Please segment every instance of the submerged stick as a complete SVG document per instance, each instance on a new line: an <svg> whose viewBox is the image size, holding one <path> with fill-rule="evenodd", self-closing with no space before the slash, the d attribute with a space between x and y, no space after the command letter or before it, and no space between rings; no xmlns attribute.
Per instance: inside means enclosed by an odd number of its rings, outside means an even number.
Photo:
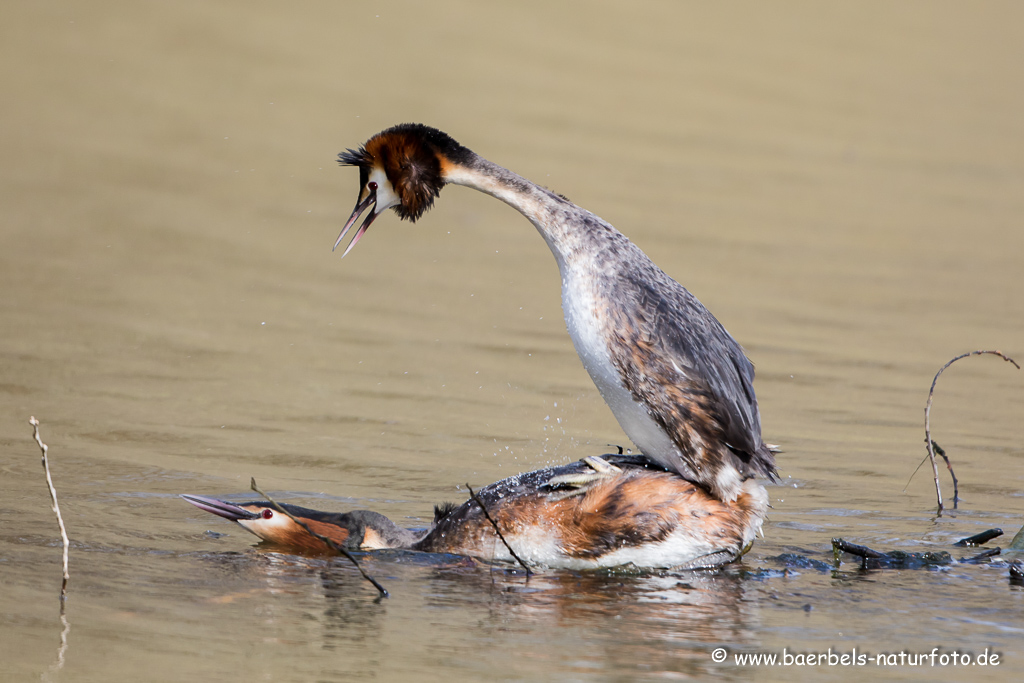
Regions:
<svg viewBox="0 0 1024 683"><path fill-rule="evenodd" d="M47 458L48 446L42 442L39 430L39 421L32 415L28 423L33 426L34 438L41 449L41 459L52 503L52 509L56 515L61 535L63 550L63 578L61 592L61 603L62 615L64 605L69 574L68 566L69 558L69 541L58 503L56 491L52 481Z"/></svg>
<svg viewBox="0 0 1024 683"><path fill-rule="evenodd" d="M266 498L274 509L287 516L294 522L307 531L310 535L324 543L329 548L343 555L351 561L364 578L378 590L380 599L389 597L388 591L378 582L364 570L356 559L350 552L327 537L314 532L306 523L294 516L258 487L254 478L251 478L251 489Z"/></svg>
<svg viewBox="0 0 1024 683"><path fill-rule="evenodd" d="M833 549L863 558L878 559L884 558L886 554L874 550L869 547L848 542L841 538L833 538L832 543Z"/></svg>
<svg viewBox="0 0 1024 683"><path fill-rule="evenodd" d="M994 548L988 549L977 555L961 559L960 562L970 564L979 563L984 560L993 557L1001 555L1001 550L998 546Z"/></svg>
<svg viewBox="0 0 1024 683"><path fill-rule="evenodd" d="M504 537L495 521L490 515L482 500L478 497L467 482L466 486L469 491L471 499L479 505L486 518L491 524L499 538L508 550L514 559L525 569L528 579L533 573L529 567L515 552Z"/></svg>
<svg viewBox="0 0 1024 683"><path fill-rule="evenodd" d="M997 528L993 528L962 539L952 544L957 547L973 547L982 545L988 541L1003 535L1002 529Z"/></svg>
<svg viewBox="0 0 1024 683"><path fill-rule="evenodd" d="M944 509L938 469L935 457L936 453L935 445L931 438L930 423L930 413L935 387L938 379L945 369L957 361L970 356L987 354L995 355L1012 364L1019 370L1021 365L998 350L975 350L958 356L947 362L936 374L931 385L925 409L925 440L934 475L938 507L940 512ZM947 456L942 454L952 475L952 468ZM954 508L957 502L957 497L955 492L954 497Z"/></svg>

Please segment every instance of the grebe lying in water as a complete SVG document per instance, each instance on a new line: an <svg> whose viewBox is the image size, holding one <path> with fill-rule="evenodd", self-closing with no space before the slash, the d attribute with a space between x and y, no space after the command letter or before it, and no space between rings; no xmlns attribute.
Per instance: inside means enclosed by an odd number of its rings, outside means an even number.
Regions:
<svg viewBox="0 0 1024 683"><path fill-rule="evenodd" d="M698 568L718 566L736 559L748 550L761 527L768 505L766 490L753 480L745 480L735 500L726 504L676 474L653 466L642 456L607 455L516 475L482 488L477 495L515 553L529 565L574 569L584 569L630 565L640 568ZM435 520L426 531L402 529L380 513L362 510L345 513L324 512L290 505L282 506L317 532L349 550L403 549L470 556L486 560L512 561L477 502L472 499L460 505L435 506ZM200 496L182 495L190 504L235 522L267 542L292 550L327 551L324 544L264 501L235 504Z"/></svg>
<svg viewBox="0 0 1024 683"><path fill-rule="evenodd" d="M401 124L371 137L361 148L340 154L339 162L360 168L360 187L356 205L334 248L368 208L369 212L342 256L349 253L379 213L393 207L401 218L414 221L427 211L445 184L465 185L491 195L517 209L536 226L556 258L562 281L562 305L567 327L579 357L627 435L651 461L703 486L721 501L731 502L747 491L745 480L758 475L775 478L774 456L762 439L759 411L753 387L754 369L735 340L697 298L657 267L643 252L610 224L563 198L479 156L440 131L420 124Z"/></svg>

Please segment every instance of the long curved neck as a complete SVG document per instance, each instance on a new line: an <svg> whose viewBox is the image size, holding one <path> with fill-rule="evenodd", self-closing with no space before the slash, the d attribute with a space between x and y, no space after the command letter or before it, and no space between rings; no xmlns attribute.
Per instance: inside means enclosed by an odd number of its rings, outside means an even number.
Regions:
<svg viewBox="0 0 1024 683"><path fill-rule="evenodd" d="M617 232L609 225L562 197L494 163L474 154L467 163L448 163L443 170L445 183L467 186L490 195L513 207L531 221L545 240L558 261L560 270L564 271L565 262L575 254L586 250L584 243L592 240L595 236L592 229L599 226L603 231Z"/></svg>

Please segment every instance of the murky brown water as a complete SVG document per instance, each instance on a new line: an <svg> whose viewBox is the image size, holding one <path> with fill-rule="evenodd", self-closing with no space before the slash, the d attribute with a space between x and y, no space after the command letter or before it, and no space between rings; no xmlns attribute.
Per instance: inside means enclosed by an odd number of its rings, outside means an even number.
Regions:
<svg viewBox="0 0 1024 683"><path fill-rule="evenodd" d="M901 4L694 6L656 4L303 3L41 3L8 5L0 31L0 333L0 660L4 680L340 680L626 680L692 676L839 679L879 672L847 667L745 668L710 661L713 648L747 651L997 650L1003 665L987 669L896 668L883 676L918 680L1006 678L1023 668L1024 590L1009 586L1005 566L958 566L930 571L768 573L784 551L827 561L832 535L887 549L947 549L950 541L995 525L1015 533L1024 515L1024 374L993 358L963 360L943 375L933 414L935 437L955 457L965 503L937 519L927 471L902 488L923 454L922 411L931 377L953 355L980 347L1024 355L1024 12L1013 4ZM432 502L463 498L460 483L482 485L512 473L599 452L624 438L575 356L561 320L555 263L529 223L497 201L453 187L415 227L384 216L344 262L329 249L356 196L356 174L335 166L334 154L401 120L438 126L484 155L569 196L618 226L707 304L745 346L756 365L766 438L785 447L765 538L739 566L711 575L610 576L548 572L533 579L407 555L367 560L393 597L381 604L346 564L254 550L251 536L176 499L180 491L244 499L250 475L285 500L333 509L368 506L410 525L426 524ZM27 419L39 416L73 545L66 648L59 662L59 544Z"/></svg>

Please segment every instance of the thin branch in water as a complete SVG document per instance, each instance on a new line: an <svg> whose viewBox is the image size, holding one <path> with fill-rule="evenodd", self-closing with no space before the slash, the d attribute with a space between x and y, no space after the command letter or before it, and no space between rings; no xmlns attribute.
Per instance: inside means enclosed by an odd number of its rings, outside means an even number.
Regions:
<svg viewBox="0 0 1024 683"><path fill-rule="evenodd" d="M848 542L841 538L833 538L832 543L833 549L851 554L863 558L879 559L885 557L884 553L874 550L869 547Z"/></svg>
<svg viewBox="0 0 1024 683"><path fill-rule="evenodd" d="M930 442L935 453L944 459L952 479L954 488L954 509L956 509L959 500L958 491L958 480L952 467L951 463L944 450L933 440ZM904 493L915 475L923 464L929 460L929 455L927 452L911 475L903 490ZM941 493L940 495L940 511L941 509Z"/></svg>
<svg viewBox="0 0 1024 683"><path fill-rule="evenodd" d="M28 423L33 426L34 438L39 446L42 454L41 459L52 503L52 509L56 515L62 539L63 553L63 578L60 598L61 602L61 613L63 616L67 585L69 578L68 564L69 560L69 541L58 503L56 491L52 481L47 458L48 446L42 442L39 430L39 421L32 415Z"/></svg>
<svg viewBox="0 0 1024 683"><path fill-rule="evenodd" d="M504 537L497 524L494 519L490 516L486 506L473 490L467 482L466 486L470 494L471 499L479 505L486 518L494 528L495 532L512 556L525 570L528 579L533 573L529 567L515 552Z"/></svg>
<svg viewBox="0 0 1024 683"><path fill-rule="evenodd" d="M1003 535L1003 530L996 527L962 539L953 544L955 547L974 547L979 546L993 539Z"/></svg>
<svg viewBox="0 0 1024 683"><path fill-rule="evenodd" d="M943 449L932 439L931 445L934 453L943 458L953 481L954 492L953 499L953 506L956 510L959 501L958 486L958 480L952 467L950 460Z"/></svg>
<svg viewBox="0 0 1024 683"><path fill-rule="evenodd" d="M945 369L957 361L970 356L987 354L995 355L1012 364L1019 370L1021 365L998 350L975 350L958 356L947 362L936 374L931 385L925 409L925 441L933 471L939 512L943 511L943 504L938 469L935 457L936 453L935 444L931 437L930 424L930 413L935 387L938 379ZM952 474L952 468L948 458L942 453ZM955 491L954 496L954 509L958 499Z"/></svg>
<svg viewBox="0 0 1024 683"><path fill-rule="evenodd" d="M994 548L988 549L974 556L963 558L959 561L962 563L973 564L982 562L984 560L1001 555L1001 550L998 546Z"/></svg>
<svg viewBox="0 0 1024 683"><path fill-rule="evenodd" d="M251 478L251 489L265 498L275 510L287 516L311 535L322 542L328 547L349 559L365 579L373 585L379 591L379 598L386 598L390 596L387 590L363 569L355 557L347 550L329 538L315 532L305 523L294 516L258 487L254 478Z"/></svg>

